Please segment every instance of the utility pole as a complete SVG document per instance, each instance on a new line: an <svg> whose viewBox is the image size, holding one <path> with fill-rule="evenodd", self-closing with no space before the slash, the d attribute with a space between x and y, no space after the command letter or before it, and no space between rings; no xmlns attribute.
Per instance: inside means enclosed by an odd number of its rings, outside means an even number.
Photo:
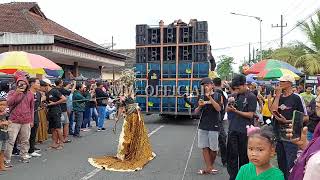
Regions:
<svg viewBox="0 0 320 180"><path fill-rule="evenodd" d="M249 43L249 59L248 63L250 64L251 60L251 43Z"/></svg>
<svg viewBox="0 0 320 180"><path fill-rule="evenodd" d="M283 23L283 15L281 15L281 19L280 26L277 24L278 25L273 25L272 23L272 28L280 28L280 31L281 35L280 33L281 37L280 35L281 39L280 46L282 49L283 45L283 28L286 27L287 27L287 22L284 26Z"/></svg>
<svg viewBox="0 0 320 180"><path fill-rule="evenodd" d="M112 39L111 50L113 50L114 44L114 37L112 35Z"/></svg>
<svg viewBox="0 0 320 180"><path fill-rule="evenodd" d="M114 38L112 35L112 40L111 44L112 42L111 47L112 52L113 51L114 43ZM113 64L113 83L115 80L115 69Z"/></svg>
<svg viewBox="0 0 320 180"><path fill-rule="evenodd" d="M255 63L256 61L255 50L254 46L252 50L253 55L252 62Z"/></svg>
<svg viewBox="0 0 320 180"><path fill-rule="evenodd" d="M260 60L262 60L262 21L261 17L254 16L243 14L232 12L230 13L233 15L243 16L247 17L254 18L259 21L259 31L260 33L259 32L260 36L259 34L260 38L259 36L260 41L259 39L260 43L259 41L260 45Z"/></svg>

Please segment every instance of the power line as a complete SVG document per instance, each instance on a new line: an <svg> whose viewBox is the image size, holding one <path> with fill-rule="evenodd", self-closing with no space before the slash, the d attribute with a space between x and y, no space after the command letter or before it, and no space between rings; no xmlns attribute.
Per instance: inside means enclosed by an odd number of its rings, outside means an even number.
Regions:
<svg viewBox="0 0 320 180"><path fill-rule="evenodd" d="M301 15L305 12L307 12L307 9L309 12L310 7L315 7L315 4L319 1L317 0L313 1L315 2L310 1L308 1L312 3L306 6L306 7L299 11L294 11L299 13L294 13L293 16L288 16L290 15L288 14L286 14L287 19L290 19L292 17L294 18Z"/></svg>
<svg viewBox="0 0 320 180"><path fill-rule="evenodd" d="M283 37L289 34L294 30L301 25L306 21L316 14L319 10L320 12L320 8L319 8L314 12L312 13L294 26L287 32L281 37ZM228 46L219 48L215 48L211 50L217 51L218 50L230 49L239 47L248 46L248 43L243 43L243 44ZM281 40L281 38L279 38L275 39L261 42L263 43L269 43L266 46L270 45L272 43L278 43L277 41ZM252 45L260 43L260 42L254 42L256 43L251 43Z"/></svg>
<svg viewBox="0 0 320 180"><path fill-rule="evenodd" d="M295 12L293 11L299 8L297 7L301 7L299 6L306 1L302 0L300 2L296 1L295 1L291 4L295 4L295 2L299 2L291 9L289 5L289 8L285 9L287 10L282 13L286 16L287 16L291 13L287 13L291 11L291 12Z"/></svg>
<svg viewBox="0 0 320 180"><path fill-rule="evenodd" d="M248 46L249 43L243 43L244 44L234 45L223 47L211 49L216 51L218 50L221 50L235 48L239 47ZM273 41L277 40L279 39L272 39L274 40L263 41L262 43L264 44L265 43L269 43ZM260 41L258 42L250 43L252 45L261 43L260 42Z"/></svg>
<svg viewBox="0 0 320 180"><path fill-rule="evenodd" d="M283 37L289 34L290 33L305 22L306 21L316 14L316 13L320 11L320 8L317 8L319 9L315 9L317 10L311 14L304 19L300 22L299 22L292 28L286 33L283 35Z"/></svg>

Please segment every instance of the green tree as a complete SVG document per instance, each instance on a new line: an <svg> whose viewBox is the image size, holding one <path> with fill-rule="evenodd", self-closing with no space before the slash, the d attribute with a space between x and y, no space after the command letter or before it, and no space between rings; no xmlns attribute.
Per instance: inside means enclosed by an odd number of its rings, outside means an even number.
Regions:
<svg viewBox="0 0 320 180"><path fill-rule="evenodd" d="M219 60L217 66L217 72L221 79L228 79L228 78L233 71L232 66L234 63L234 58L232 57L227 56L223 55L219 57Z"/></svg>
<svg viewBox="0 0 320 180"><path fill-rule="evenodd" d="M271 54L271 58L273 59L277 59L282 60L296 67L300 66L298 64L299 61L298 61L300 57L306 54L304 48L297 44L290 44L289 46L277 49Z"/></svg>
<svg viewBox="0 0 320 180"><path fill-rule="evenodd" d="M262 50L262 59L270 59L272 54L274 51L274 50L270 48L267 50ZM255 63L259 62L261 58L260 59L260 54L258 51L255 57L252 61L254 63Z"/></svg>
<svg viewBox="0 0 320 180"><path fill-rule="evenodd" d="M298 62L297 60L297 65L303 67L305 71L306 72L311 75L317 74L320 73L320 11L318 11L315 19L311 18L310 22L304 22L299 24L302 24L302 30L307 37L308 37L310 45L302 43L303 42L298 42L299 46L301 46L306 52L306 54L299 57Z"/></svg>

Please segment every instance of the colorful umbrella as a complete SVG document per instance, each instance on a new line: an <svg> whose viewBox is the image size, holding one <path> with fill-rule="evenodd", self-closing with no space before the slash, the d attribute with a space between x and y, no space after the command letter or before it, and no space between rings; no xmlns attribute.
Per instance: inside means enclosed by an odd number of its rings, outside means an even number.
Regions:
<svg viewBox="0 0 320 180"><path fill-rule="evenodd" d="M276 79L282 77L284 75L288 75L288 74L292 76L297 80L301 79L300 78L298 75L291 71L287 69L279 68L275 68L270 70L265 70L261 72L258 74L257 75L258 78L268 79L272 80L270 79Z"/></svg>
<svg viewBox="0 0 320 180"><path fill-rule="evenodd" d="M64 73L61 67L56 64L50 60L42 56L25 52L19 51L10 51L12 52L7 52L0 54L0 72L3 72L8 74L12 74L16 72L17 70L21 70L27 72L31 74L46 74L50 76L59 77L61 77Z"/></svg>
<svg viewBox="0 0 320 180"><path fill-rule="evenodd" d="M289 70L295 73L295 74L302 75L303 73L296 68L289 64L285 62L278 60L270 59L266 59L268 60L263 60L255 64L249 69L244 72L247 74L257 74L265 70L270 70L276 68L288 69Z"/></svg>

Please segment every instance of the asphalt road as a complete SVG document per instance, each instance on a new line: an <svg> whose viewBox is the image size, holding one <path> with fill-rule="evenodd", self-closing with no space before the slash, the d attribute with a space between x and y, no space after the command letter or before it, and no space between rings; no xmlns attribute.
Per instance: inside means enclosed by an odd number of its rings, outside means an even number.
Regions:
<svg viewBox="0 0 320 180"><path fill-rule="evenodd" d="M178 119L179 120L170 119L162 119L156 115L145 116L145 122L150 134L150 139L152 143L153 151L157 154L156 158L149 163L140 171L129 173L111 172L94 168L87 161L88 157L92 157L102 155L115 155L116 153L121 124L118 124L118 131L116 135L111 131L113 122L109 121L106 122L107 131L103 132L96 132L94 127L90 132L82 132L83 137L79 139L73 139L72 143L66 144L64 149L60 151L46 150L49 142L37 146L42 149L42 157L36 158L32 158L30 163L24 164L18 162L18 157L13 157L14 168L0 176L0 180L110 180L177 180L221 180L228 179L226 169L222 167L220 157L216 161L216 168L220 170L220 173L216 175L197 175L196 173L199 168L203 167L201 152L197 147L197 139L195 136L198 120ZM195 146L192 147L193 141Z"/></svg>

